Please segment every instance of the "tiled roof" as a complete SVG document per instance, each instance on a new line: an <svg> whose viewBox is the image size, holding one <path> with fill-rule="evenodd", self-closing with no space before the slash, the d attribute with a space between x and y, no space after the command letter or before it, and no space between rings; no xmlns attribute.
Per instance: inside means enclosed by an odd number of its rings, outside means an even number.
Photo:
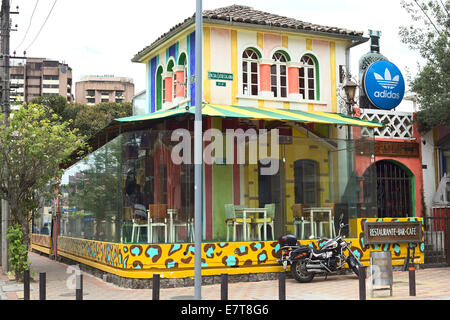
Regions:
<svg viewBox="0 0 450 320"><path fill-rule="evenodd" d="M210 10L203 10L203 18L205 22L214 23L214 20L230 23L239 23L260 26L279 28L289 30L293 30L343 36L354 38L363 37L363 31L356 31L335 27L326 26L314 24L295 19L257 10L247 6L236 5ZM147 53L166 40L171 36L184 27L189 25L195 23L195 14L173 27L166 33L162 35L154 42L136 54L132 61L136 62Z"/></svg>

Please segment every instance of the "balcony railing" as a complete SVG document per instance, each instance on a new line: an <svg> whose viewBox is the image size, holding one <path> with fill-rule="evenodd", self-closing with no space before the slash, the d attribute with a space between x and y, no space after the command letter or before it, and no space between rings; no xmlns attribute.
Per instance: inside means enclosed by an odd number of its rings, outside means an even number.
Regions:
<svg viewBox="0 0 450 320"><path fill-rule="evenodd" d="M361 109L361 119L371 121L375 121L386 124L386 126L381 128L375 128L374 134L376 138L405 139L413 139L413 113L409 112L400 112L384 110L366 109Z"/></svg>

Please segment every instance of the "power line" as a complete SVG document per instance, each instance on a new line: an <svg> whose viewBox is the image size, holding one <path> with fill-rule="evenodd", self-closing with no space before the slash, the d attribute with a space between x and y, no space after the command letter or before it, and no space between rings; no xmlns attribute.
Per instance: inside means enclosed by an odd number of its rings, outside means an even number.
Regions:
<svg viewBox="0 0 450 320"><path fill-rule="evenodd" d="M31 47L40 34L47 21L51 14L58 0L55 0L50 11L41 27L38 32L34 39L33 40L24 51L27 51L29 47Z"/></svg>
<svg viewBox="0 0 450 320"><path fill-rule="evenodd" d="M18 45L14 51L16 51L23 43L26 37L31 26L32 20L38 4L39 2L39 0L37 0L35 6L31 15L28 27L22 40L19 45Z"/></svg>

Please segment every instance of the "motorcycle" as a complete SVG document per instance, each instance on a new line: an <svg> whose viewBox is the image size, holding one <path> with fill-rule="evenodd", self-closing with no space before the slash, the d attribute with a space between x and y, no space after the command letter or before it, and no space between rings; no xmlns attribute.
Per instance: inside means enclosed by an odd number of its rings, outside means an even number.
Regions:
<svg viewBox="0 0 450 320"><path fill-rule="evenodd" d="M341 214L340 219L338 235L333 239L319 239L319 249L306 245L298 245L297 239L294 235L290 234L281 237L278 241L281 247L281 257L277 261L286 270L290 264L293 277L299 282L304 283L312 281L315 275L319 273L325 273L326 276L337 273L347 263L350 269L357 275L359 275L359 268L363 266L351 249L351 241L346 241L341 234L342 229L347 226L342 222L343 216ZM343 252L348 251L348 256Z"/></svg>

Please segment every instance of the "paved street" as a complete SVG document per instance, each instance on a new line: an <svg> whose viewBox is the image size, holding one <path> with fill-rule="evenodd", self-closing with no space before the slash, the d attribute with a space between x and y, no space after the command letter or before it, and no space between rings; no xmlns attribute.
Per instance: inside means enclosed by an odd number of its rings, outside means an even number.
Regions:
<svg viewBox="0 0 450 320"><path fill-rule="evenodd" d="M389 290L377 291L372 299L368 285L367 290L367 299L382 300L408 300L412 299L429 300L450 300L450 268L435 268L416 270L416 288L417 294L414 298L409 296L408 272L395 271L393 275L394 282L392 298L389 295ZM317 277L311 283L301 284L292 279L286 279L286 300L359 300L359 288L358 279L353 275L340 275L338 276L330 276L326 281L324 277ZM35 281L31 285L31 300L39 300L39 272L47 272L47 300L75 300L75 292L72 281L74 277L72 272L67 272L69 265L51 260L35 253L30 253L31 264ZM152 289L135 289L121 288L102 280L87 273L83 273L84 293L83 300L152 300ZM278 300L278 279L269 281L229 283L229 300ZM23 286L4 275L0 275L0 300L18 300L23 299ZM184 287L182 288L161 288L160 295L160 300L185 300L194 298L194 287ZM202 300L220 300L220 284L202 286Z"/></svg>

